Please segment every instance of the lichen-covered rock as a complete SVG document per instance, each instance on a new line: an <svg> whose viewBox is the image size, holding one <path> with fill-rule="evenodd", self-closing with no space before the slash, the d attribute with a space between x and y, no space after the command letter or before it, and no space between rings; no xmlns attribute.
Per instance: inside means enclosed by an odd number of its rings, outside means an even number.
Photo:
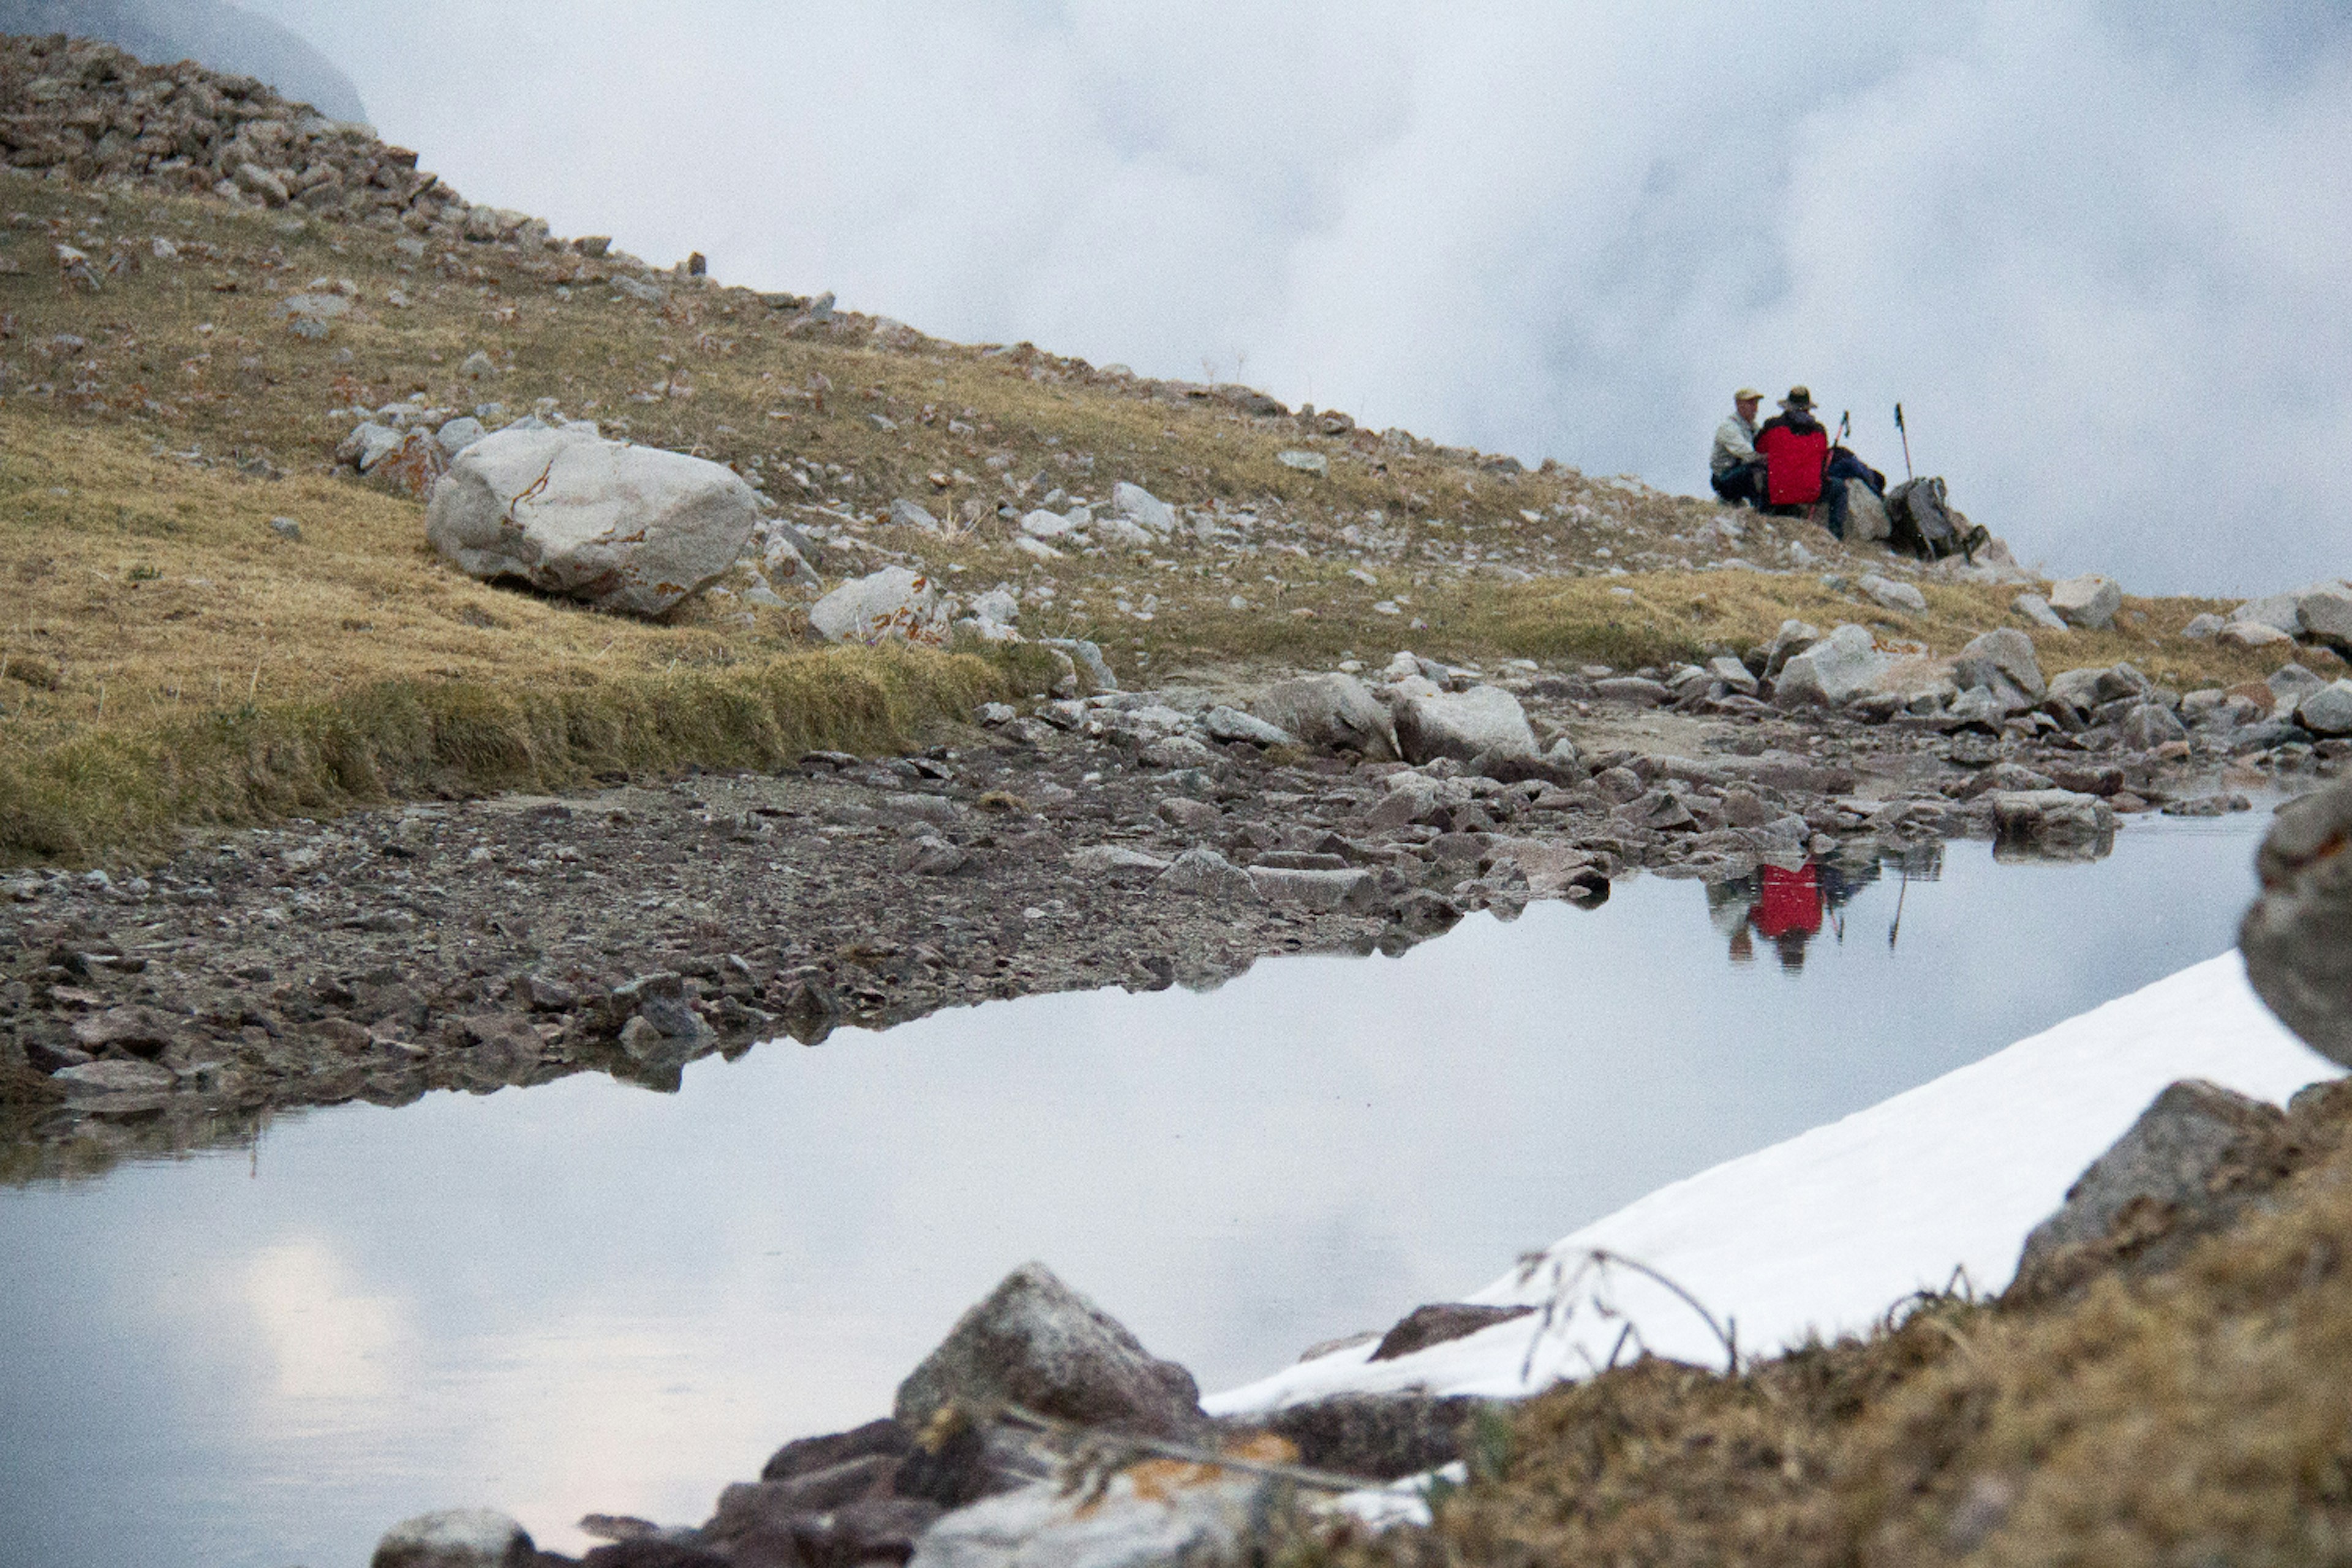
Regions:
<svg viewBox="0 0 2352 1568"><path fill-rule="evenodd" d="M2352 781L2339 781L2280 808L2256 860L2263 892L2242 921L2238 938L2251 984L2268 1006L2307 1044L2339 1063L2352 1067Z"/></svg>
<svg viewBox="0 0 2352 1568"><path fill-rule="evenodd" d="M435 488L427 516L427 537L438 552L468 574L485 580L520 579L537 589L645 617L659 615L721 577L739 557L757 519L757 499L749 485L723 466L677 453L605 440L585 426L539 430L507 429L469 445Z"/></svg>
<svg viewBox="0 0 2352 1568"><path fill-rule="evenodd" d="M1039 1263L1019 1267L961 1318L945 1339L898 1387L893 1415L901 1426L919 1434L950 1405L971 1415L990 1414L1009 1404L1061 1420L1166 1436L1195 1435L1205 1424L1194 1379L1183 1367L1152 1357L1127 1329Z"/></svg>
<svg viewBox="0 0 2352 1568"><path fill-rule="evenodd" d="M530 1568L538 1555L532 1539L519 1522L503 1513L485 1509L440 1510L413 1517L391 1528L380 1540L371 1559L371 1568Z"/></svg>

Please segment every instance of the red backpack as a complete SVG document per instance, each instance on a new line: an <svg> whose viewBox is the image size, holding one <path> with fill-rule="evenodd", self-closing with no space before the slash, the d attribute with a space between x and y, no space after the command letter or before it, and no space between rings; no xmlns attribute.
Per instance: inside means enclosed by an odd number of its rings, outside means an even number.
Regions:
<svg viewBox="0 0 2352 1568"><path fill-rule="evenodd" d="M1811 504L1821 500L1830 444L1827 429L1816 422L1801 431L1776 419L1767 423L1757 437L1756 447L1767 461L1768 505Z"/></svg>

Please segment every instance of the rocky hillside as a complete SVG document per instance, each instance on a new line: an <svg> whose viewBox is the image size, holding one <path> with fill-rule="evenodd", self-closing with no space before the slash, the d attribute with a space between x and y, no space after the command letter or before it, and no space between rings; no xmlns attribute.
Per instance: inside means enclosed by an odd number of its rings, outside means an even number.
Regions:
<svg viewBox="0 0 2352 1568"><path fill-rule="evenodd" d="M308 101L333 119L360 121L369 119L359 91L348 77L308 41L281 25L225 0L0 0L0 34L36 36L67 33L110 43L152 65L188 59L218 72L255 77L292 99Z"/></svg>
<svg viewBox="0 0 2352 1568"><path fill-rule="evenodd" d="M988 593L1021 635L1091 641L1126 686L1253 669L1381 666L1402 647L1469 666L1518 658L1566 673L1601 666L1664 679L1717 658L1759 660L1786 620L1867 626L1892 650L1950 656L1990 626L2018 625L2052 670L2130 663L2167 690L2266 678L2298 650L2197 636L2227 604L2093 594L2085 626L2059 630L2005 558L1927 568L1796 520L1768 519L1563 466L1452 447L1235 387L1156 380L1020 345L958 344L808 295L725 286L695 257L662 268L519 214L469 204L405 152L243 80L56 38L7 38L0 58L0 417L10 436L0 470L17 605L0 653L0 854L88 853L186 820L331 807L352 777L546 786L609 765L537 742L523 714L555 693L611 715L646 700L635 683L748 671L805 648L815 595L887 565L923 574L968 605ZM731 581L649 624L467 580L424 551L421 494L466 436L521 419L593 421L608 435L723 462L754 486L773 523ZM499 710L507 740L489 749L429 741L409 763L305 771L297 789L270 759L391 743L377 716L395 687L402 701ZM709 744L674 733L631 742L637 767L713 760ZM136 795L93 814L63 757ZM241 713L233 748L200 718Z"/></svg>

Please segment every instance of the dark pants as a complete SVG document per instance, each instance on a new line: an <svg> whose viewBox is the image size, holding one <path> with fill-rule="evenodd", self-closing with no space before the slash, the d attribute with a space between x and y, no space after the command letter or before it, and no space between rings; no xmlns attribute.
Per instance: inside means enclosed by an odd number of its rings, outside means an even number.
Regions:
<svg viewBox="0 0 2352 1568"><path fill-rule="evenodd" d="M1844 539L1848 498L1846 481L1856 478L1884 496L1883 478L1851 453L1840 448L1834 454L1825 468L1823 499L1827 502L1829 513L1827 525L1833 535L1841 540Z"/></svg>
<svg viewBox="0 0 2352 1568"><path fill-rule="evenodd" d="M1711 477L1711 483L1718 499L1727 504L1736 505L1744 504L1759 510L1766 504L1766 467L1760 462L1738 466Z"/></svg>

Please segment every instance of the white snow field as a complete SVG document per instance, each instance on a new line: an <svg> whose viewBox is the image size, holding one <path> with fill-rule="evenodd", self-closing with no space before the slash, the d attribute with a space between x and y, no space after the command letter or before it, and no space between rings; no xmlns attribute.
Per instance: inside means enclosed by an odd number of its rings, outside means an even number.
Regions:
<svg viewBox="0 0 2352 1568"><path fill-rule="evenodd" d="M1486 1304L1556 1302L1549 1325L1540 1311L1411 1355L1374 1364L1370 1343L1314 1359L1203 1401L1213 1415L1255 1413L1343 1391L1522 1395L1640 1348L1689 1362L1724 1365L1727 1347L1706 1316L1640 1268L1594 1257L1627 1259L1673 1281L1731 1330L1742 1354L1865 1329L1914 1292L1944 1289L1960 1272L1979 1291L1996 1292L2011 1279L2027 1232L2056 1207L2074 1181L2172 1080L2199 1077L2273 1102L2339 1070L2279 1026L2250 989L2234 952L2195 965L1860 1112L1666 1186L1560 1240L1525 1272L1516 1270L1467 1300Z"/></svg>

